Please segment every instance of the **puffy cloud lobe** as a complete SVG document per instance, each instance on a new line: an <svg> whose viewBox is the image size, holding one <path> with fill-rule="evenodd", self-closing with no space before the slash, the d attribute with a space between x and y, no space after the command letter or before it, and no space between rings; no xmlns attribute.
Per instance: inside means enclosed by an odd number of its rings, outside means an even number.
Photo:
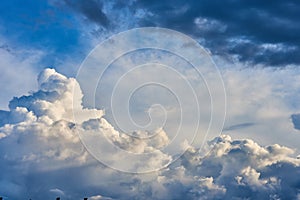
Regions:
<svg viewBox="0 0 300 200"><path fill-rule="evenodd" d="M26 183L20 180L18 184L15 183L15 177L29 179L32 175L34 180L36 175L48 171L57 171L67 168L79 168L83 165L88 165L96 162L88 154L80 142L77 132L82 131L93 130L96 132L100 130L115 144L128 151L137 153L151 151L162 147L168 143L168 139L165 132L161 129L157 130L154 140L149 140L133 139L126 135L117 131L103 118L104 112L101 110L83 108L81 104L82 93L73 94L74 88L79 86L75 79L66 77L58 73L53 69L46 69L38 77L39 90L27 96L23 96L19 98L15 97L9 104L10 111L1 111L0 144L1 156L4 166L2 179L5 186L1 192L9 196L18 197L28 190L35 195L36 190L27 188ZM168 155L164 155L158 150L155 158L145 161L140 165L150 165L156 162L160 162L162 158L169 159ZM60 189L54 190L55 184L51 187L41 191L45 192L56 193ZM21 190L18 192L11 192L19 190L10 189L9 185L15 185ZM136 132L135 135L146 135L151 133ZM11 176L11 170L17 170L15 176ZM78 118L74 119L73 112L77 112Z"/></svg>
<svg viewBox="0 0 300 200"><path fill-rule="evenodd" d="M73 116L73 112L80 112L83 118L76 118L77 122L80 122L85 120L92 116L97 117L101 117L104 111L92 109L90 110L82 108L81 101L82 93L74 94L73 91L74 87L79 87L79 85L73 77L68 79L62 75L58 73L56 73L54 69L46 69L39 75L38 80L39 86L39 90L31 95L27 96L23 96L19 98L15 97L15 98L9 102L9 107L12 111L18 107L23 107L34 113L41 121L51 123L60 119L64 119L69 121L74 122Z"/></svg>
<svg viewBox="0 0 300 200"><path fill-rule="evenodd" d="M229 136L223 135L210 142L214 147L205 158L199 158L196 150L192 149L183 156L181 163L186 169L187 174L194 175L201 177L206 177L206 186L218 191L218 193L212 196L208 193L204 193L203 198L214 199L214 198L227 199L237 198L243 199L247 198L254 199L270 199L274 198L287 199L295 199L297 196L297 191L300 186L294 183L299 183L299 179L295 178L289 179L287 174L299 174L299 168L300 160L289 156L294 152L291 149L277 145L278 144L265 147L260 146L251 140L232 140ZM280 176L285 173L288 167L291 171L284 176ZM287 195L286 191L290 191Z"/></svg>
<svg viewBox="0 0 300 200"><path fill-rule="evenodd" d="M103 111L94 109L86 109L81 106L82 93L72 95L73 87L80 87L74 78L67 78L51 69L45 69L38 78L39 90L28 96L13 99L10 103L10 111L1 111L0 116L1 121L0 134L0 158L1 164L0 187L0 195L11 198L21 199L25 197L39 199L53 199L58 195L66 199L81 199L84 195L94 199L215 199L246 199L295 199L299 196L300 184L300 160L293 157L294 150L276 144L263 147L251 140L232 140L228 135L223 135L214 139L207 144L211 149L204 157L199 150L191 146L179 159L163 170L147 174L132 174L122 173L108 168L95 161L84 149L77 135L77 131L100 130L115 144L128 151L136 153L145 153L154 149L159 150L170 142L166 133L161 129L156 130L156 135L153 140L134 139L123 133L118 132L105 120ZM154 165L160 160L170 158L161 152L154 158L144 161L143 165ZM82 112L82 118L78 121L71 116L72 111ZM137 131L132 135L144 137L151 133ZM111 155L118 159L117 155ZM74 95L76 100L72 100Z"/></svg>

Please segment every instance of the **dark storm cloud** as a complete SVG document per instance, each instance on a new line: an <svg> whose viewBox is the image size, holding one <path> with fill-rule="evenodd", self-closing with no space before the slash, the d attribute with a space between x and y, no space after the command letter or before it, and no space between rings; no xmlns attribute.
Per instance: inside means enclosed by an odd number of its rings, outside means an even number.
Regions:
<svg viewBox="0 0 300 200"><path fill-rule="evenodd" d="M291 64L300 64L300 21L300 1L292 0L285 1L275 0L271 2L255 0L251 1L247 1L225 0L221 2L216 0L191 0L183 1L177 0L171 1L148 0L130 1L126 2L118 0L112 1L86 0L64 0L69 6L83 15L92 22L96 23L107 28L110 23L109 29L119 32L119 27L126 27L125 29L136 27L151 26L157 26L169 28L185 33L199 40L200 43L211 50L213 54L225 56L228 55L234 55L241 61L253 64L262 64L274 66L281 66ZM103 5L108 8L107 13L103 12ZM141 17L139 11L147 13Z"/></svg>
<svg viewBox="0 0 300 200"><path fill-rule="evenodd" d="M102 4L100 1L94 0L64 0L69 6L82 14L90 20L102 26L107 27L109 23L109 21L104 12L103 14L102 8Z"/></svg>
<svg viewBox="0 0 300 200"><path fill-rule="evenodd" d="M238 55L240 60L255 63L260 63L273 65L294 64L299 64L300 44L300 2L295 0L283 1L278 0L270 1L244 1L226 0L221 2L216 0L207 0L171 1L173 2L155 0L151 1L141 0L136 2L135 8L142 8L146 9L153 14L152 17L147 18L142 21L140 25L153 26L162 26L178 30L197 38L205 38L204 45L210 48L213 53L218 54L228 53ZM267 47L263 45L270 44L276 46Z"/></svg>

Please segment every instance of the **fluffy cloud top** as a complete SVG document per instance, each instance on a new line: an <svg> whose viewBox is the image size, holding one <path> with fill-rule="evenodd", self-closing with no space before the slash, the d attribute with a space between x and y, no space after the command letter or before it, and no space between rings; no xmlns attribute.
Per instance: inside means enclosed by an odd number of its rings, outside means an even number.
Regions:
<svg viewBox="0 0 300 200"><path fill-rule="evenodd" d="M39 90L30 95L12 99L9 105L10 111L0 111L0 160L1 164L0 185L0 195L4 197L18 199L30 198L35 199L54 199L57 195L65 199L81 199L86 196L92 199L231 199L295 199L299 196L300 184L300 160L295 158L293 150L277 144L263 147L251 140L232 140L228 135L221 135L207 144L211 149L205 156L201 156L199 150L191 146L180 158L167 167L159 171L145 174L132 174L119 172L104 166L87 153L78 136L78 132L85 132L102 133L114 144L127 151L135 153L145 153L156 150L155 157L151 157L138 163L136 167L151 166L173 159L159 150L169 143L168 135L161 129L156 130L156 136L152 139L136 139L117 131L106 121L103 110L89 109L83 108L81 104L82 93L73 94L74 87L80 87L75 79L66 77L56 72L52 69L46 69L38 77ZM135 136L144 136L150 133L136 131ZM73 112L80 113L81 118L74 119ZM118 159L118 155L112 155L113 159ZM124 165L130 164L133 160L129 160Z"/></svg>

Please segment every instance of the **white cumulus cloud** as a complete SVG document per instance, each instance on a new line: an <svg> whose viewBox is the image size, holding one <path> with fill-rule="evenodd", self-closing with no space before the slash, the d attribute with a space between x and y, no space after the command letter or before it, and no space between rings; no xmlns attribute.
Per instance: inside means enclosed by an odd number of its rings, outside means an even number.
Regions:
<svg viewBox="0 0 300 200"><path fill-rule="evenodd" d="M28 95L10 100L9 111L0 111L0 160L1 164L0 183L0 196L17 199L54 199L58 194L65 199L82 199L87 196L91 199L252 199L295 199L299 196L300 186L300 161L295 155L295 150L278 144L262 146L249 139L236 140L227 135L222 135L207 143L210 150L203 156L199 149L189 146L188 150L176 160L161 150L170 143L168 135L163 129L159 128L152 133L144 131L137 131L131 134L145 139L131 136L116 130L105 118L104 111L100 110L83 108L81 103L82 93L74 94L74 87L80 87L75 78L68 78L51 69L46 69L39 76L38 80L39 90ZM135 154L146 154L150 152L155 152L139 162L129 159L122 163L124 166L136 163L136 168L160 166L161 162L175 161L172 164L158 171L142 174L123 173L109 168L96 161L86 150L79 138L78 133L86 134L93 134L100 133L119 148ZM118 153L111 156L111 161L122 159ZM101 146L101 140L94 143ZM78 119L73 116L74 111L78 117Z"/></svg>

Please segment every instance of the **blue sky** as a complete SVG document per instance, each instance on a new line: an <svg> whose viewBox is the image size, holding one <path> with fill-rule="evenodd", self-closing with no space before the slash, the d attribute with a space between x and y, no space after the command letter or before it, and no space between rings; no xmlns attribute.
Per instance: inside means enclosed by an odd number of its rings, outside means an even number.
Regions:
<svg viewBox="0 0 300 200"><path fill-rule="evenodd" d="M300 3L296 0L253 1L213 0L164 1L150 0L109 1L103 0L6 0L0 3L0 91L0 162L4 163L0 177L0 197L19 199L23 196L34 199L54 199L57 195L67 199L79 199L85 196L91 199L179 199L184 198L229 199L233 196L239 199L300 199L299 161L300 146L300 103ZM144 137L154 134L153 141L128 138L114 120L113 112L109 109L110 103L109 95L113 93L115 84L123 78L122 73L134 70L130 66L143 65L152 59L163 64L172 66L191 80L202 110L201 118L205 124L199 128L205 129L211 116L206 113L213 112L205 105L211 105L205 86L185 62L164 51L156 53L149 50L128 53L114 61L102 80L97 80L92 70L86 77L78 74L81 64L93 66L93 58L87 57L98 44L120 32L142 27L157 27L170 29L187 35L204 47L215 63L222 80L222 89L218 77L206 75L212 95L218 95L213 114L220 125L225 114L224 127L212 126L210 139L205 148L210 149L205 158L200 153L200 142L177 144L187 148L187 152L178 160L161 149L171 142L179 118L171 113L177 113L174 99L165 97L168 93L152 87L134 96L130 110L134 120L148 122L150 116L161 120L162 112L170 114L165 127L148 130L132 130L131 136ZM129 157L123 161L123 154L116 153L109 162L115 162L112 168L131 169L130 163L135 163L135 171L156 168L170 161L176 163L163 170L148 174L127 174L103 166L81 146L77 133L90 135L86 140L93 140L93 133L101 132L115 144L129 152L146 154L153 149L158 151L140 160ZM188 112L184 127L191 127L195 109L187 89L169 77L173 73L166 73L163 69L156 71L146 65L143 71L139 71L121 84L121 93L141 80L149 80L158 73L163 80L170 80L171 87L179 86L184 102L188 105L183 115ZM133 38L99 50L100 62L133 44L137 38ZM127 108L123 107L123 98L118 98L116 107L120 110L115 117L125 124ZM226 110L223 106L223 85L226 96ZM190 135L191 128L187 128L183 136ZM158 41L164 44L170 38L166 37ZM74 121L71 110L77 115L78 119ZM163 109L159 105L170 104ZM101 83L95 90L93 85ZM72 96L74 86L77 93ZM88 96L93 93L95 99Z"/></svg>
<svg viewBox="0 0 300 200"><path fill-rule="evenodd" d="M74 24L76 23L76 19L70 15L50 5L44 1L29 1L25 2L17 1L8 1L2 3L1 7L2 19L1 17L2 29L2 34L7 36L11 43L17 43L18 45L31 46L37 48L48 48L53 50L58 53L66 53L72 46L78 44L79 36L79 32Z"/></svg>

